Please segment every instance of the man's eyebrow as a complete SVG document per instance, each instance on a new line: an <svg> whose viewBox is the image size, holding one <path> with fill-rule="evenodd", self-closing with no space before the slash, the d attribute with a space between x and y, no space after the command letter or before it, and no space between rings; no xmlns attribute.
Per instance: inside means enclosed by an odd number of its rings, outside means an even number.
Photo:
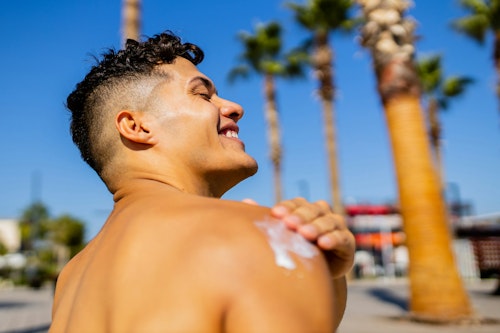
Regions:
<svg viewBox="0 0 500 333"><path fill-rule="evenodd" d="M205 77L201 76L196 76L189 81L189 84L191 84L196 81L198 81L200 82L206 87L210 90L215 92L216 96L217 94L217 90L214 85L213 82Z"/></svg>

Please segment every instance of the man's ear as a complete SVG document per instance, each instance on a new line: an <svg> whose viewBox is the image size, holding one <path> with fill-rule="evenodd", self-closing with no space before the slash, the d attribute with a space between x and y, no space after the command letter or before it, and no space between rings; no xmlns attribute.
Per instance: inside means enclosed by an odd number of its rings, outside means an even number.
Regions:
<svg viewBox="0 0 500 333"><path fill-rule="evenodd" d="M142 112L137 112L126 110L121 110L117 115L115 119L115 124L117 129L122 136L132 142L138 143L142 144L153 145L157 143L157 139L150 130L148 125Z"/></svg>

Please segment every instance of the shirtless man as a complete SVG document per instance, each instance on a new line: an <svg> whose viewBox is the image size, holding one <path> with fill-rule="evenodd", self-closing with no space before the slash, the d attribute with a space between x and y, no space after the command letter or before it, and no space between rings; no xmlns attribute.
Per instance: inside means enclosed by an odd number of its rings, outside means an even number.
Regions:
<svg viewBox="0 0 500 333"><path fill-rule="evenodd" d="M272 209L252 204L219 199L227 190L257 171L257 163L245 152L243 142L238 139L238 121L244 114L240 105L219 97L212 81L195 67L204 58L201 50L169 33L163 33L141 43L129 40L125 50L111 51L96 65L68 98L68 107L72 113L71 132L84 160L97 172L114 197L114 209L99 233L61 272L55 294L51 332L259 332L333 332L342 318L346 301L345 275L353 261L354 239L341 218L335 216L325 202L309 203L302 199L289 200Z"/></svg>

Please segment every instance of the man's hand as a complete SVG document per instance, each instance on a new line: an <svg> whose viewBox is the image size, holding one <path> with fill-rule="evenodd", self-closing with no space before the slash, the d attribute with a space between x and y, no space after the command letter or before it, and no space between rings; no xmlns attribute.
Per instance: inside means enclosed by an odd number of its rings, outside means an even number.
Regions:
<svg viewBox="0 0 500 333"><path fill-rule="evenodd" d="M283 201L274 206L271 211L272 216L283 221L287 227L297 232L310 241L316 243L319 248L323 250L329 262L332 275L334 278L344 276L351 268L354 260L355 244L355 240L353 235L347 227L342 216L333 213L329 205L326 201L319 201L311 203L302 198L295 198L295 199Z"/></svg>

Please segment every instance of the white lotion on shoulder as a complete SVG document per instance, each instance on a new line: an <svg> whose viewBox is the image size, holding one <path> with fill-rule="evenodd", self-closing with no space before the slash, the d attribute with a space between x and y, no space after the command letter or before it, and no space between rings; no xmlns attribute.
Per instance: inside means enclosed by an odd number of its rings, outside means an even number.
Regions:
<svg viewBox="0 0 500 333"><path fill-rule="evenodd" d="M318 249L314 246L301 235L288 229L282 221L256 221L255 224L266 236L275 256L276 265L292 271L297 266L290 253L293 253L304 259L309 259L318 254Z"/></svg>

